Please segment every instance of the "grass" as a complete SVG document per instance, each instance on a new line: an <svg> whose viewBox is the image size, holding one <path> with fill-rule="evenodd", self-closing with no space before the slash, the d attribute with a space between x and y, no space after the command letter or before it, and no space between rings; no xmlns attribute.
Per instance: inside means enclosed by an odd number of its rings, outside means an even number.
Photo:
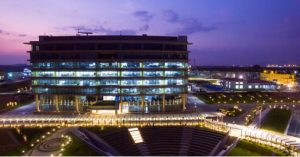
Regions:
<svg viewBox="0 0 300 157"><path fill-rule="evenodd" d="M71 133L70 137L72 138L72 143L68 146L67 146L62 154L64 155L62 156L97 156L102 155L104 154L100 154L96 152L90 148L83 142L79 139L73 135Z"/></svg>
<svg viewBox="0 0 300 157"><path fill-rule="evenodd" d="M25 105L33 102L34 100L34 95L30 94L20 93L19 94L9 95L1 95L0 97L1 101L0 104L0 111L3 112L11 110L17 107ZM17 104L16 106L12 106L8 107L7 104L9 102L16 102Z"/></svg>
<svg viewBox="0 0 300 157"><path fill-rule="evenodd" d="M0 155L3 156L18 156L22 155L22 150L28 151L27 150L31 149L30 144L38 139L41 135L46 133L46 132L51 130L50 126L45 128L24 128L20 129L21 134L19 134L16 132L15 131L15 136L21 141L23 140L22 137L24 134L27 138L27 142L23 142L21 145L14 149L10 150L7 151L1 154Z"/></svg>
<svg viewBox="0 0 300 157"><path fill-rule="evenodd" d="M291 110L280 109L276 108L277 109L272 109L268 114L266 118L263 122L261 126L261 128L267 130L276 132L280 133L284 133L285 130L288 124L291 114Z"/></svg>
<svg viewBox="0 0 300 157"><path fill-rule="evenodd" d="M257 143L252 142L244 140L240 140L234 149L233 149L226 155L231 156L275 156L273 155L280 156L285 156L290 155L287 153L282 151L275 148Z"/></svg>
<svg viewBox="0 0 300 157"><path fill-rule="evenodd" d="M293 103L300 102L300 94L296 93L282 93L284 92L279 93L265 92L251 91L249 92L240 92L230 93L226 92L210 93L199 93L195 94L199 99L208 104L234 104L253 103Z"/></svg>
<svg viewBox="0 0 300 157"><path fill-rule="evenodd" d="M31 82L31 80L25 80L21 82L19 82L6 84L0 85L0 92L7 92L16 91L20 88L22 88L26 87L27 89L30 88Z"/></svg>

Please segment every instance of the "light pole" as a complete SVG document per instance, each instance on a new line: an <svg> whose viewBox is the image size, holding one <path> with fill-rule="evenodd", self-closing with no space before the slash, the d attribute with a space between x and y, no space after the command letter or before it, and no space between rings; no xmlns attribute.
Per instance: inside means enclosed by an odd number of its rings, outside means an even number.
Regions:
<svg viewBox="0 0 300 157"><path fill-rule="evenodd" d="M259 113L259 126L258 124L259 128L261 125L261 121L262 117L261 112L262 112L262 108L261 106Z"/></svg>

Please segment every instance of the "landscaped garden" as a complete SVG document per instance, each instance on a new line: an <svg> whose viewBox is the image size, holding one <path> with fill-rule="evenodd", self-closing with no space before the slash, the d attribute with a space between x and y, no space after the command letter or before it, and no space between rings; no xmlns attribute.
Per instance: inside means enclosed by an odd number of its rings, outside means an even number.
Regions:
<svg viewBox="0 0 300 157"><path fill-rule="evenodd" d="M72 137L72 143L66 147L62 154L64 156L97 156L101 155L90 148L82 141L75 136L71 134L70 135L71 139Z"/></svg>
<svg viewBox="0 0 300 157"><path fill-rule="evenodd" d="M195 96L196 96L201 100L208 104L231 104L260 103L300 103L300 94L298 93L285 93L259 92L238 92L234 93L222 92L219 92L215 93L196 93Z"/></svg>
<svg viewBox="0 0 300 157"><path fill-rule="evenodd" d="M0 95L0 101L1 99L0 106L0 111L3 112L16 108L16 107L31 103L32 102L34 101L34 97L33 94L21 93L17 93L19 94L9 95Z"/></svg>
<svg viewBox="0 0 300 157"><path fill-rule="evenodd" d="M241 114L245 112L245 111L240 108L236 105L234 107L230 108L221 108L217 110L219 111L225 115L229 117L237 117L241 115Z"/></svg>
<svg viewBox="0 0 300 157"><path fill-rule="evenodd" d="M20 145L14 149L8 150L4 152L1 154L0 155L9 156L19 156L23 154L25 152L32 148L35 144L39 142L42 135L47 135L47 133L53 131L52 128L48 127L44 127L46 128L25 128L12 130L16 138L20 141L21 145Z"/></svg>
<svg viewBox="0 0 300 157"><path fill-rule="evenodd" d="M246 140L240 140L236 146L236 147L231 150L227 155L230 156L287 156L290 155L286 152L284 152L273 147L261 144L255 142L251 142Z"/></svg>
<svg viewBox="0 0 300 157"><path fill-rule="evenodd" d="M291 110L276 108L274 109L272 109L268 114L262 124L261 127L263 129L280 133L284 133L289 121L291 114Z"/></svg>

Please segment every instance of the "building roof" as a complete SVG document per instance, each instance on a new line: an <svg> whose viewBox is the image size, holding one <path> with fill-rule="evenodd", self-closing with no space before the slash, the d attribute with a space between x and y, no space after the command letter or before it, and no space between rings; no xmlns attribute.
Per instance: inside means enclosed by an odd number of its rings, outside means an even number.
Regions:
<svg viewBox="0 0 300 157"><path fill-rule="evenodd" d="M129 41L160 41L177 42L188 43L187 38L187 36L153 36L143 35L139 36L135 35L87 35L77 35L75 36L39 36L39 42L44 42L71 41L116 41L124 41L122 40Z"/></svg>
<svg viewBox="0 0 300 157"><path fill-rule="evenodd" d="M262 80L248 80L247 83L253 83L266 84L277 84L275 83L270 81Z"/></svg>
<svg viewBox="0 0 300 157"><path fill-rule="evenodd" d="M192 66L192 70L205 71L222 71L239 72L262 72L265 70L275 70L279 73L293 73L295 69L296 70L300 71L300 67L269 67L251 66L244 66L246 67L240 66Z"/></svg>
<svg viewBox="0 0 300 157"><path fill-rule="evenodd" d="M16 65L0 65L0 71L7 72L23 72L24 68L31 68L31 66L23 64L18 64Z"/></svg>
<svg viewBox="0 0 300 157"><path fill-rule="evenodd" d="M262 80L248 80L233 78L222 78L221 80L227 81L242 82L252 83L263 84L277 84L275 83L270 81Z"/></svg>
<svg viewBox="0 0 300 157"><path fill-rule="evenodd" d="M248 81L244 79L232 78L221 78L221 80L228 81L235 81L235 82Z"/></svg>

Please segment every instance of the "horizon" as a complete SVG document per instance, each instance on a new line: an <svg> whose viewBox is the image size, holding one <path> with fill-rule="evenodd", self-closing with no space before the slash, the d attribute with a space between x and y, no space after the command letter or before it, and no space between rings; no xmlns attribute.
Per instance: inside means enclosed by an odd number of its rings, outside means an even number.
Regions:
<svg viewBox="0 0 300 157"><path fill-rule="evenodd" d="M124 0L98 1L91 0L87 1L78 0L74 1L67 0L55 1L46 0L37 2L33 0L29 0L25 3L21 3L16 0L2 0L0 4L2 6L0 18L0 64L10 65L15 64L28 64L29 55L26 51L30 50L30 46L22 44L32 40L37 40L39 35L76 35L78 28L81 31L90 31L97 35L117 35L121 33L124 35L140 35L145 34L149 35L170 36L187 35L189 42L194 43L188 48L191 52L189 57L191 65L218 65L222 66L240 65L247 66L252 65L283 64L296 64L300 62L298 55L300 47L300 23L298 19L300 19L300 2L296 0L282 1L284 0L264 0L240 1L230 0L225 2L220 0L214 1L205 0L201 1L193 0L189 1L177 0L171 2L168 0L162 2L157 0L149 1Z"/></svg>

